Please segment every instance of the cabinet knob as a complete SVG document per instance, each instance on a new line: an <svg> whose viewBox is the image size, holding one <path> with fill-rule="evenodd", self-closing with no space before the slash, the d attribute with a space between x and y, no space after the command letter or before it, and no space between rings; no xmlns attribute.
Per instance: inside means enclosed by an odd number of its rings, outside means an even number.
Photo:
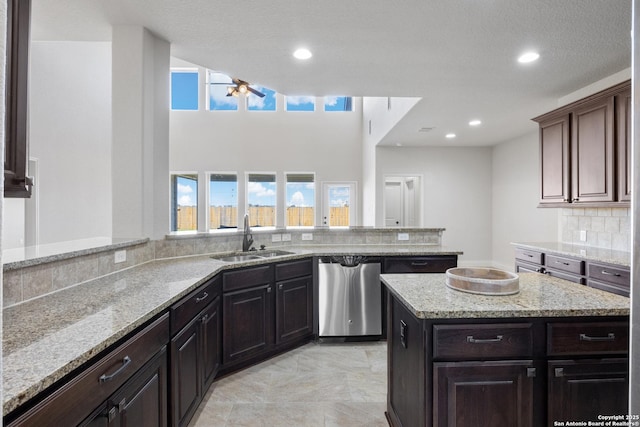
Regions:
<svg viewBox="0 0 640 427"><path fill-rule="evenodd" d="M206 314L201 318L201 322L203 323L207 323L206 322L208 319L209 316L210 315Z"/></svg>
<svg viewBox="0 0 640 427"><path fill-rule="evenodd" d="M555 369L554 373L555 377L562 377L564 376L564 372L563 368L555 368Z"/></svg>
<svg viewBox="0 0 640 427"><path fill-rule="evenodd" d="M283 289L283 284L279 284L278 289L281 290Z"/></svg>
<svg viewBox="0 0 640 427"><path fill-rule="evenodd" d="M270 285L267 289L267 293L271 293L272 289Z"/></svg>
<svg viewBox="0 0 640 427"><path fill-rule="evenodd" d="M532 367L528 367L530 368L527 368L527 377L531 378L535 378L536 376L536 368Z"/></svg>

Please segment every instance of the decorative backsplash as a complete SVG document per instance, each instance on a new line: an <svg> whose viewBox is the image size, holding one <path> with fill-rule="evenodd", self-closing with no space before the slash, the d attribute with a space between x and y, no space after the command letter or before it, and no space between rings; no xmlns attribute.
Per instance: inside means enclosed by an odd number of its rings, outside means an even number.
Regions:
<svg viewBox="0 0 640 427"><path fill-rule="evenodd" d="M563 208L560 220L560 233L562 242L566 243L590 246L623 251L631 251L631 221L629 208ZM586 242L580 239L581 231L586 232Z"/></svg>
<svg viewBox="0 0 640 427"><path fill-rule="evenodd" d="M75 285L156 259L200 255L217 252L239 251L242 247L243 233L235 232L191 235L173 235L161 240L147 241L126 247L126 262L114 263L115 252L124 249L120 247L83 254L81 250L76 257L63 257L40 263L36 260L25 266L10 263L3 266L3 307L9 306ZM319 227L310 229L253 230L254 245L258 250L262 244L269 248L277 248L283 246L323 245L400 244L441 245L443 228L423 229L413 228L409 229L360 227L340 229L332 229ZM280 241L274 242L273 235Z"/></svg>

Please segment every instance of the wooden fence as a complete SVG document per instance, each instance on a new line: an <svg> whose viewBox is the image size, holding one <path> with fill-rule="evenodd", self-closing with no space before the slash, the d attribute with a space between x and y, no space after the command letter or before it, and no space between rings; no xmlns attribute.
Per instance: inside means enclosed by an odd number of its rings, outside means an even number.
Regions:
<svg viewBox="0 0 640 427"><path fill-rule="evenodd" d="M237 227L237 220L238 216L236 207L210 207L210 229L220 229ZM286 225L291 226L314 226L314 208L310 207L287 207L286 212ZM274 207L252 206L249 209L249 215L251 226L273 226L275 223L275 211ZM177 217L177 231L197 230L197 208L194 206L179 206ZM326 225L335 226L349 226L349 206L345 207L330 207L330 222Z"/></svg>

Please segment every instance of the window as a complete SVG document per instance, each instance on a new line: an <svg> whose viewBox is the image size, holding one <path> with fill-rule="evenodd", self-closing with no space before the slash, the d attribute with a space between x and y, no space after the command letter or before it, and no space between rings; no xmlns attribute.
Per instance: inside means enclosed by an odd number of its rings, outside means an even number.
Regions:
<svg viewBox="0 0 640 427"><path fill-rule="evenodd" d="M286 111L315 111L315 97L307 96L286 96Z"/></svg>
<svg viewBox="0 0 640 427"><path fill-rule="evenodd" d="M286 173L286 226L302 227L303 226L314 226L315 222L315 178L313 173Z"/></svg>
<svg viewBox="0 0 640 427"><path fill-rule="evenodd" d="M238 97L232 96L228 96L228 86L233 84L231 78L227 75L210 70L207 73L208 93L209 100L208 103L208 109L212 111L234 111L238 110Z"/></svg>
<svg viewBox="0 0 640 427"><path fill-rule="evenodd" d="M249 95L246 97L247 101L247 109L250 111L276 111L276 92L270 89L260 86L251 85L251 87L256 90L266 95L262 98L254 94Z"/></svg>
<svg viewBox="0 0 640 427"><path fill-rule="evenodd" d="M230 174L214 173L210 175L209 198L209 230L237 229L238 211L238 195L237 174Z"/></svg>
<svg viewBox="0 0 640 427"><path fill-rule="evenodd" d="M352 104L352 98L343 96L325 96L324 99L324 111L353 111Z"/></svg>
<svg viewBox="0 0 640 427"><path fill-rule="evenodd" d="M197 70L183 70L175 69L171 71L171 110L198 110L198 74Z"/></svg>
<svg viewBox="0 0 640 427"><path fill-rule="evenodd" d="M197 215L198 207L197 201L198 197L197 184L198 179L196 174L175 174L171 176L172 199L171 224L171 231L196 231L198 227Z"/></svg>
<svg viewBox="0 0 640 427"><path fill-rule="evenodd" d="M275 227L276 223L276 174L271 174L249 173L247 181L247 200L250 222L250 226L267 227Z"/></svg>

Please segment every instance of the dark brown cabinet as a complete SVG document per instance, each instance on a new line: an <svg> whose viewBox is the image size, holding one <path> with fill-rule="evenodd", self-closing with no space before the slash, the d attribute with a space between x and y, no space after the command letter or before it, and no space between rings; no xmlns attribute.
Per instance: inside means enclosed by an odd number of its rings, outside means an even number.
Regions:
<svg viewBox="0 0 640 427"><path fill-rule="evenodd" d="M533 361L516 361L435 363L433 368L434 384L434 426L481 427L507 426L522 427L534 426L533 404L534 400L534 383L536 372Z"/></svg>
<svg viewBox="0 0 640 427"><path fill-rule="evenodd" d="M554 421L598 420L597 415L622 415L627 413L629 372L628 359L629 317L516 318L494 319L419 319L391 294L388 305L388 397L387 414L390 424L395 427L408 426L535 426L552 425Z"/></svg>
<svg viewBox="0 0 640 427"><path fill-rule="evenodd" d="M540 123L540 142L541 194L540 203L564 203L569 202L570 183L570 157L569 153L570 143L570 114L563 114L558 117L554 117Z"/></svg>
<svg viewBox="0 0 640 427"><path fill-rule="evenodd" d="M430 256L403 256L385 257L383 263L382 272L387 274L396 273L444 273L447 269L452 268L457 266L457 255L434 255Z"/></svg>
<svg viewBox="0 0 640 427"><path fill-rule="evenodd" d="M195 412L209 386L210 386L219 368L221 360L221 313L220 308L221 278L217 276L171 307L173 336L170 343L171 361L171 426L186 426ZM190 318L187 324L183 326L184 320ZM175 332L178 327L182 328Z"/></svg>
<svg viewBox="0 0 640 427"><path fill-rule="evenodd" d="M627 89L616 96L616 129L617 167L618 175L617 179L618 187L618 201L631 201L631 181L632 159L631 155L632 137L631 133L632 125L632 118L631 114L632 108L632 103L631 90Z"/></svg>
<svg viewBox="0 0 640 427"><path fill-rule="evenodd" d="M273 286L270 282L262 285L224 294L224 300L223 363L228 364L243 360L270 349L274 343L273 320Z"/></svg>
<svg viewBox="0 0 640 427"><path fill-rule="evenodd" d="M613 359L561 360L548 361L548 425L554 425L554 421L599 421L598 415L623 415L628 413L628 401L626 397L628 393L629 381L628 358L614 358Z"/></svg>
<svg viewBox="0 0 640 427"><path fill-rule="evenodd" d="M100 407L96 414L89 417L81 426L94 427L124 427L128 426L151 427L162 427L167 426L167 356L166 347L165 347L150 361L114 395Z"/></svg>
<svg viewBox="0 0 640 427"><path fill-rule="evenodd" d="M165 426L167 410L166 387L166 344L169 339L169 315L165 314L134 334L119 345L75 375L67 382L16 418L4 419L3 424L10 426L42 426L46 425L67 426L78 425L86 420L93 425L108 425L122 419L146 416L151 420L141 426ZM156 419L157 425L151 422Z"/></svg>
<svg viewBox="0 0 640 427"><path fill-rule="evenodd" d="M308 276L282 281L276 283L277 290L276 295L276 343L280 344L299 339L309 335L312 331L312 318L313 310L312 306L313 288L312 276Z"/></svg>
<svg viewBox="0 0 640 427"><path fill-rule="evenodd" d="M558 207L573 204L586 206L627 206L630 199L630 120L630 82L625 82L586 98L533 119L539 124L540 151L540 206Z"/></svg>

